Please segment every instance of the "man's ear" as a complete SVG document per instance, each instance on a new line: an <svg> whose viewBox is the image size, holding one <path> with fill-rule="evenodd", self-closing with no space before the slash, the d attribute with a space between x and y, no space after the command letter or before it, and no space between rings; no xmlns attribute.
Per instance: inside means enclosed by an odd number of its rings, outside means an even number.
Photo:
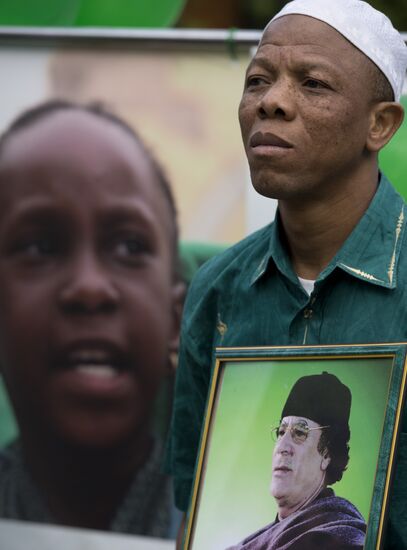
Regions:
<svg viewBox="0 0 407 550"><path fill-rule="evenodd" d="M373 106L371 113L369 131L366 144L367 149L372 152L379 152L390 140L403 122L404 116L404 111L403 107L400 103L392 102L379 102Z"/></svg>
<svg viewBox="0 0 407 550"><path fill-rule="evenodd" d="M182 281L177 281L173 283L172 292L171 332L169 342L169 353L172 355L177 354L179 345L179 337L180 333L181 321L183 309L186 293L186 284Z"/></svg>
<svg viewBox="0 0 407 550"><path fill-rule="evenodd" d="M326 471L331 461L331 459L330 457L327 449L325 449L322 454L321 466L321 470L324 471Z"/></svg>

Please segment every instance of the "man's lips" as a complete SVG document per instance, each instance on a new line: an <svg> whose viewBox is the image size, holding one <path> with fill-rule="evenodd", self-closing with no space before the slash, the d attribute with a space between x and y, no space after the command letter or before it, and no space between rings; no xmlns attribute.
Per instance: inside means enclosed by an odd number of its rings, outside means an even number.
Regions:
<svg viewBox="0 0 407 550"><path fill-rule="evenodd" d="M286 465L281 465L273 468L273 472L286 472L293 471L291 470L293 469Z"/></svg>
<svg viewBox="0 0 407 550"><path fill-rule="evenodd" d="M260 147L278 147L280 148L289 149L294 146L282 138L274 134L267 132L268 133L257 132L252 135L249 141L249 145L253 148Z"/></svg>

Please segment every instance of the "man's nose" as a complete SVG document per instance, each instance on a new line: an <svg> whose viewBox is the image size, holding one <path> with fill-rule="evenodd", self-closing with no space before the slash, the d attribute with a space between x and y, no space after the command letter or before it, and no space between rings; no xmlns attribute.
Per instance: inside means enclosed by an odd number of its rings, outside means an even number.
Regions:
<svg viewBox="0 0 407 550"><path fill-rule="evenodd" d="M275 450L276 453L283 454L292 454L293 452L294 446L292 437L291 432L288 428L283 435L279 437L279 438L276 443Z"/></svg>
<svg viewBox="0 0 407 550"><path fill-rule="evenodd" d="M269 85L262 96L260 97L257 110L260 118L281 118L285 120L292 120L295 116L295 110L296 106L294 85L286 78L282 77L277 79Z"/></svg>
<svg viewBox="0 0 407 550"><path fill-rule="evenodd" d="M64 281L60 293L60 303L64 310L69 312L82 313L109 312L114 310L117 306L119 298L119 292L114 283L114 280L108 267L96 253L88 251L84 251L72 259L71 265L66 267L66 272L64 276Z"/></svg>

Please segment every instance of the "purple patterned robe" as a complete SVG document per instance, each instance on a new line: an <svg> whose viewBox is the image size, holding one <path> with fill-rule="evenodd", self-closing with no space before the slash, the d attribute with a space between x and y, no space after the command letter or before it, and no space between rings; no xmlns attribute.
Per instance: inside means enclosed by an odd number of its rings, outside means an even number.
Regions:
<svg viewBox="0 0 407 550"><path fill-rule="evenodd" d="M277 520L246 538L240 543L229 548L228 550L363 550L366 528L366 524L361 514L348 500L336 496L331 489L324 489L317 498L306 507L295 512L283 520Z"/></svg>

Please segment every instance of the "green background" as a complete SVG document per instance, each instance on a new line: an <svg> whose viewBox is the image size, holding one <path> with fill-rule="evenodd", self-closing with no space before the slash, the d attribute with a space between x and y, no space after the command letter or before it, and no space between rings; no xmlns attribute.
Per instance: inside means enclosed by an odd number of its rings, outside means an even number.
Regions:
<svg viewBox="0 0 407 550"><path fill-rule="evenodd" d="M335 493L348 499L355 504L364 517L368 519L392 367L392 359L374 359L324 360L323 364L314 360L293 361L289 360L246 363L230 361L225 369L215 416L216 420L208 444L208 457L199 506L195 519L196 530L192 550L222 550L273 521L276 513L275 503L269 492L273 443L270 434L270 428L279 422L281 411L290 390L296 380L305 374L315 374L327 371L336 375L352 392L350 456L349 466L341 481L333 485Z"/></svg>
<svg viewBox="0 0 407 550"><path fill-rule="evenodd" d="M406 112L406 116L402 125L390 142L381 152L379 156L379 163L382 170L402 196L407 200L407 96L403 96L401 100Z"/></svg>
<svg viewBox="0 0 407 550"><path fill-rule="evenodd" d="M0 25L21 26L29 26L84 27L88 26L93 27L166 27L174 25L178 19L186 0L27 0L0 0Z"/></svg>
<svg viewBox="0 0 407 550"><path fill-rule="evenodd" d="M1 376L0 377L0 448L4 446L9 442L16 436L17 432L17 427L7 395Z"/></svg>

